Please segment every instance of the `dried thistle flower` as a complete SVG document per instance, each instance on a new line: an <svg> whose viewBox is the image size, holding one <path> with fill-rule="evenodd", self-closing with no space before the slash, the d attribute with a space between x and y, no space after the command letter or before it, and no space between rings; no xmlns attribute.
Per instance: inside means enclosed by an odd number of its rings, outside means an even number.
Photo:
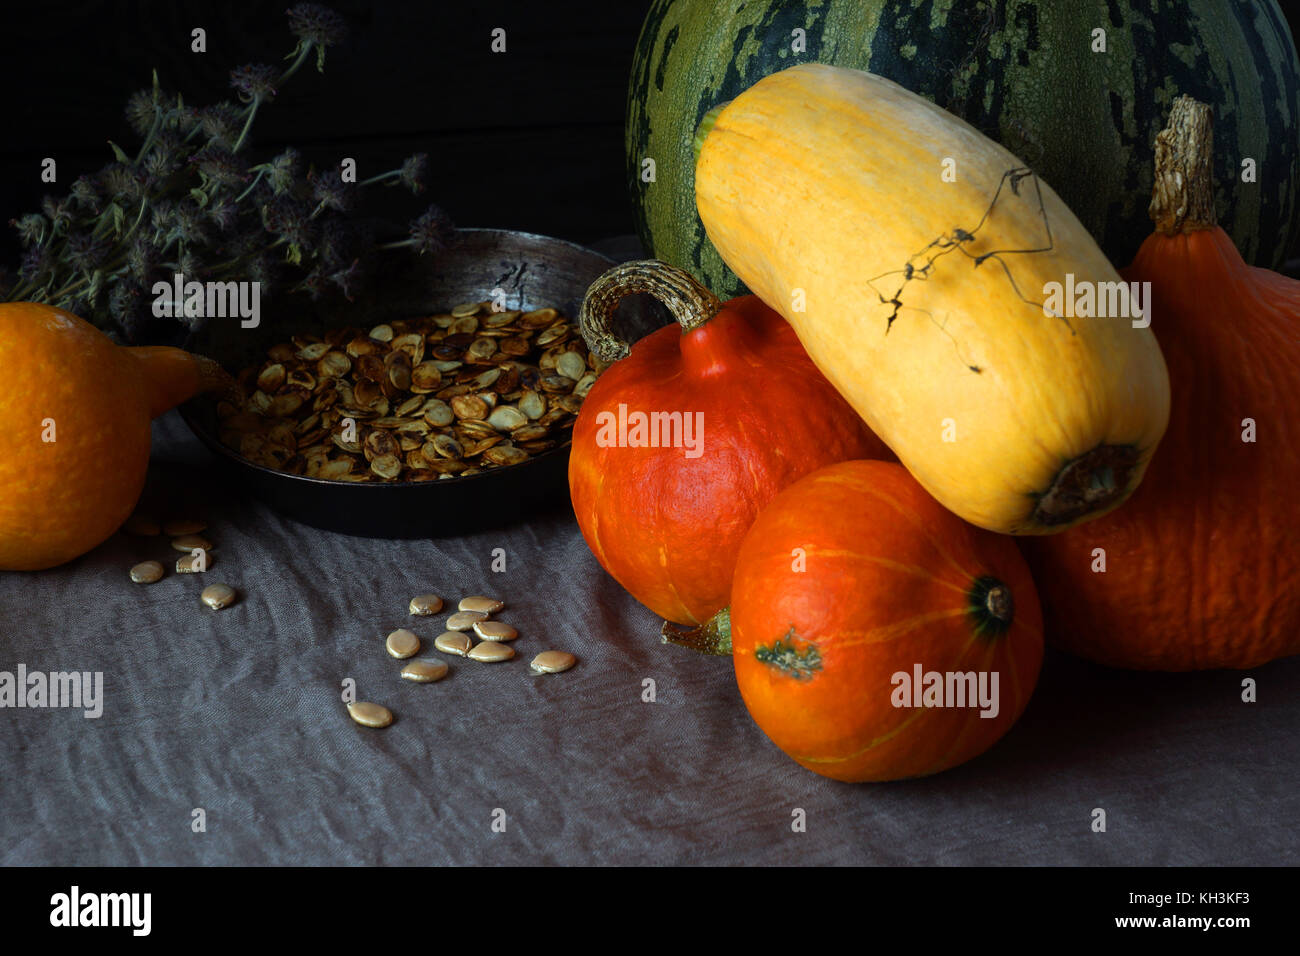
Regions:
<svg viewBox="0 0 1300 956"><path fill-rule="evenodd" d="M403 163L400 173L400 182L415 194L423 192L425 188L424 177L426 172L428 155L424 153L419 153L407 158Z"/></svg>
<svg viewBox="0 0 1300 956"><path fill-rule="evenodd" d="M318 68L323 66L325 49L342 41L346 24L334 11L304 2L287 11L290 28L297 42L283 71L259 63L235 67L228 76L236 97L205 106L192 105L160 86L155 72L151 88L132 93L125 106L125 118L141 141L134 156L110 141L114 159L93 175L79 177L64 197L45 197L41 209L12 221L25 250L13 284L0 288L0 298L43 301L75 312L107 329L111 324L131 341L151 313L146 290L178 270L193 276L259 281L263 297L297 289L314 296L356 296L367 275L366 264L377 249L405 247L431 252L443 246L453 227L435 206L412 225L410 238L380 246L365 223L347 220L364 186L382 183L423 191L426 157L419 154L359 184L345 183L331 171L303 174L301 157L291 146L268 160L249 159L250 132L260 107L275 100L284 83L315 54ZM185 318L193 326L203 318Z"/></svg>
<svg viewBox="0 0 1300 956"><path fill-rule="evenodd" d="M423 214L411 223L409 231L414 248L419 254L438 253L445 249L455 229L450 219L440 207L432 204Z"/></svg>
<svg viewBox="0 0 1300 956"><path fill-rule="evenodd" d="M228 102L224 101L199 111L198 124L210 143L232 148L239 137L242 127L238 108Z"/></svg>
<svg viewBox="0 0 1300 956"><path fill-rule="evenodd" d="M129 97L125 110L125 116L133 131L138 135L142 137L146 135L152 127L158 113L154 90L141 90L134 93Z"/></svg>
<svg viewBox="0 0 1300 956"><path fill-rule="evenodd" d="M271 101L276 95L277 72L274 68L263 64L246 64L231 71L230 84L237 92L241 100L246 103L254 101Z"/></svg>

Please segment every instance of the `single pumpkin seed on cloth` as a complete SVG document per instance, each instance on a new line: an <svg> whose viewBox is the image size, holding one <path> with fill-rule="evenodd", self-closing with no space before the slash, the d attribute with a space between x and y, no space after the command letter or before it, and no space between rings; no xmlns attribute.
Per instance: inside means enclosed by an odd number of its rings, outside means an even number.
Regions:
<svg viewBox="0 0 1300 956"><path fill-rule="evenodd" d="M381 728L389 726L393 721L393 714L387 707L371 702L354 702L347 705L350 717L357 723L363 726Z"/></svg>
<svg viewBox="0 0 1300 956"><path fill-rule="evenodd" d="M498 599L484 596L475 595L463 598L459 601L458 610L463 612L467 611L488 614L496 613L504 608L504 602Z"/></svg>
<svg viewBox="0 0 1300 956"><path fill-rule="evenodd" d="M145 584L153 583L161 579L164 574L164 567L160 562L151 560L137 564L130 569L129 575L131 580L136 583Z"/></svg>
<svg viewBox="0 0 1300 956"><path fill-rule="evenodd" d="M126 533L134 536L145 537L157 536L161 530L160 525L154 519L138 514L132 514L122 526L122 530Z"/></svg>
<svg viewBox="0 0 1300 956"><path fill-rule="evenodd" d="M196 549L207 551L211 550L213 546L209 540L197 534L186 534L175 537L171 540L171 547L178 551L188 553Z"/></svg>
<svg viewBox="0 0 1300 956"><path fill-rule="evenodd" d="M414 597L409 602L409 614L417 616L427 616L434 615L440 612L444 602L439 596L432 594L427 594Z"/></svg>
<svg viewBox="0 0 1300 956"><path fill-rule="evenodd" d="M511 659L515 656L515 652L509 644L496 641L488 641L479 644L470 649L466 655L470 659L482 662L499 662Z"/></svg>
<svg viewBox="0 0 1300 956"><path fill-rule="evenodd" d="M482 640L498 642L503 641L513 641L519 636L516 629L509 625L498 621L482 620L473 623L473 630Z"/></svg>
<svg viewBox="0 0 1300 956"><path fill-rule="evenodd" d="M538 654L532 661L530 667L538 673L560 673L573 667L578 659L571 653L553 650L549 650Z"/></svg>
<svg viewBox="0 0 1300 956"><path fill-rule="evenodd" d="M202 558L193 554L180 557L176 562L176 572L181 574L188 573L202 573L209 569L213 563L212 556L204 550Z"/></svg>
<svg viewBox="0 0 1300 956"><path fill-rule="evenodd" d="M410 661L400 672L400 676L404 679L422 683L439 681L448 673L448 666L445 662L428 660Z"/></svg>
<svg viewBox="0 0 1300 956"><path fill-rule="evenodd" d="M184 535L199 534L207 529L207 524L201 520L190 518L169 520L162 525L162 532L169 537L179 537Z"/></svg>
<svg viewBox="0 0 1300 956"><path fill-rule="evenodd" d="M434 647L441 652L453 654L464 657L474 644L472 640L464 631L452 631L448 630L434 640Z"/></svg>
<svg viewBox="0 0 1300 956"><path fill-rule="evenodd" d="M445 626L450 631L465 631L471 629L476 623L486 620L488 615L482 612L470 611L458 611L448 617Z"/></svg>
<svg viewBox="0 0 1300 956"><path fill-rule="evenodd" d="M234 589L223 583L207 586L201 593L200 597L203 603L215 610L223 609L233 604L236 598L236 593Z"/></svg>
<svg viewBox="0 0 1300 956"><path fill-rule="evenodd" d="M404 628L399 628L388 635L386 642L387 651L392 656L399 659L409 658L419 651L420 647L419 637L409 630Z"/></svg>

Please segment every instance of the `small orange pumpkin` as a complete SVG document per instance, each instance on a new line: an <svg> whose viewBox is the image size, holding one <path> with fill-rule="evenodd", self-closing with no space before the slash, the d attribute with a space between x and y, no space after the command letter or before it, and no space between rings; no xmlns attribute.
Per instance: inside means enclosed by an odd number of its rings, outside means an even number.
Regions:
<svg viewBox="0 0 1300 956"><path fill-rule="evenodd" d="M890 457L890 453L817 369L784 319L752 295L722 303L687 273L654 260L624 264L604 274L588 290L581 317L585 337L599 356L616 360L592 386L574 428L569 474L572 503L583 536L601 565L641 603L670 621L693 624L705 621L727 603L737 549L758 511L787 484L825 464L851 458ZM679 320L641 339L630 349L608 333L608 318L624 295L635 292L656 295ZM648 415L668 424L660 429L643 427ZM673 447L672 436L691 439Z"/></svg>
<svg viewBox="0 0 1300 956"><path fill-rule="evenodd" d="M761 512L742 544L736 567L729 618L712 621L714 632L729 630L737 684L753 719L781 750L806 768L827 777L852 782L891 780L932 774L967 761L991 747L1019 718L1036 684L1043 653L1041 617L1034 585L1013 540L971 526L940 506L901 465L880 461L849 461L823 468L790 485Z"/></svg>

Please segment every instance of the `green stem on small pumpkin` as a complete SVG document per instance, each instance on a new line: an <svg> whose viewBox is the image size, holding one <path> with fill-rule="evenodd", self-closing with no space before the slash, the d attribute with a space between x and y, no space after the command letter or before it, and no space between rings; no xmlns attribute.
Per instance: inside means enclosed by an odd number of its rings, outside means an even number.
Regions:
<svg viewBox="0 0 1300 956"><path fill-rule="evenodd" d="M580 310L579 321L582 335L588 346L602 360L610 362L626 357L630 351L630 345L611 331L611 320L624 296L640 293L649 294L662 303L680 324L684 334L704 325L722 309L723 303L691 274L658 260L638 260L621 264L605 272L589 286Z"/></svg>
<svg viewBox="0 0 1300 956"><path fill-rule="evenodd" d="M731 656L732 650L729 607L724 607L705 623L692 628L665 621L661 629L662 641L689 648L701 653L722 656Z"/></svg>

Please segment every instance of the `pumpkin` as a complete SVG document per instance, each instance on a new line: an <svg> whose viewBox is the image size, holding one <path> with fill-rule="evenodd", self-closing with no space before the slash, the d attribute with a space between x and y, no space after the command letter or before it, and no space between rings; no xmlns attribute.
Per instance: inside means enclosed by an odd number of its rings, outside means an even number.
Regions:
<svg viewBox="0 0 1300 956"><path fill-rule="evenodd" d="M589 391L574 427L569 472L572 503L584 538L601 565L640 602L668 620L691 624L706 620L727 602L736 552L757 511L790 482L822 465L849 458L889 454L812 364L784 320L751 295L723 304L686 273L655 261L628 263L610 270L589 288L579 316L585 339L600 358L614 361ZM677 320L628 347L609 332L609 319L622 296L646 292L664 302Z"/></svg>
<svg viewBox="0 0 1300 956"><path fill-rule="evenodd" d="M713 244L751 289L788 319L814 362L929 492L961 518L990 530L1018 534L1052 533L1115 508L1136 488L1165 427L1169 404L1168 381L1160 350L1111 264L1055 192L1005 150L940 108L887 80L858 71L808 63L766 77L720 112L702 144L696 175L697 206ZM940 179L955 161L955 181Z"/></svg>
<svg viewBox="0 0 1300 956"><path fill-rule="evenodd" d="M1036 569L1053 641L1072 653L1116 667L1180 671L1213 668L1248 668L1300 651L1300 458L1300 432L1293 414L1300 401L1300 282L1245 263L1216 219L1210 186L1212 141L1209 107L1184 97L1177 100L1156 147L1156 186L1150 208L1157 225L1124 276L1152 284L1154 329L1167 359L1174 399L1168 432L1141 487L1123 510L1050 539L1026 542L1026 554Z"/></svg>
<svg viewBox="0 0 1300 956"><path fill-rule="evenodd" d="M750 715L775 745L802 766L826 777L852 782L889 780L933 774L971 759L991 747L1019 719L1036 684L1043 653L1042 620L1033 583L1013 540L973 528L942 508L898 463L850 460L815 471L786 488L757 516L738 555L729 615L714 622L714 637L729 638L737 684Z"/></svg>
<svg viewBox="0 0 1300 956"><path fill-rule="evenodd" d="M160 347L120 348L88 322L49 305L21 302L0 304L0 367L6 370L7 384L0 396L0 504L0 570L36 570L59 565L89 551L113 533L127 519L144 486L150 450L151 419L202 390L228 388L234 383L213 361L175 349Z"/></svg>
<svg viewBox="0 0 1300 956"><path fill-rule="evenodd" d="M1006 3L933 4L916 0L765 0L721 5L709 0L655 0L647 14L634 55L627 102L626 149L628 180L642 244L653 256L689 270L724 298L745 291L708 240L694 206L692 137L705 114L770 74L803 62L819 62L881 74L949 110L1030 163L1054 187L1113 262L1129 262L1148 230L1145 209L1151 190L1150 144L1161 127L1168 89L1180 89L1212 104L1220 119L1220 138L1227 146L1215 160L1216 195L1229 233L1249 262L1277 268L1296 219L1300 65L1291 34L1275 0L1229 3L1218 0L1186 0L1173 6L1153 0L1070 0L1012 0ZM1257 181L1245 182L1239 172L1244 158L1252 158L1260 171ZM1106 52L1095 52L1097 28L1105 31Z"/></svg>

